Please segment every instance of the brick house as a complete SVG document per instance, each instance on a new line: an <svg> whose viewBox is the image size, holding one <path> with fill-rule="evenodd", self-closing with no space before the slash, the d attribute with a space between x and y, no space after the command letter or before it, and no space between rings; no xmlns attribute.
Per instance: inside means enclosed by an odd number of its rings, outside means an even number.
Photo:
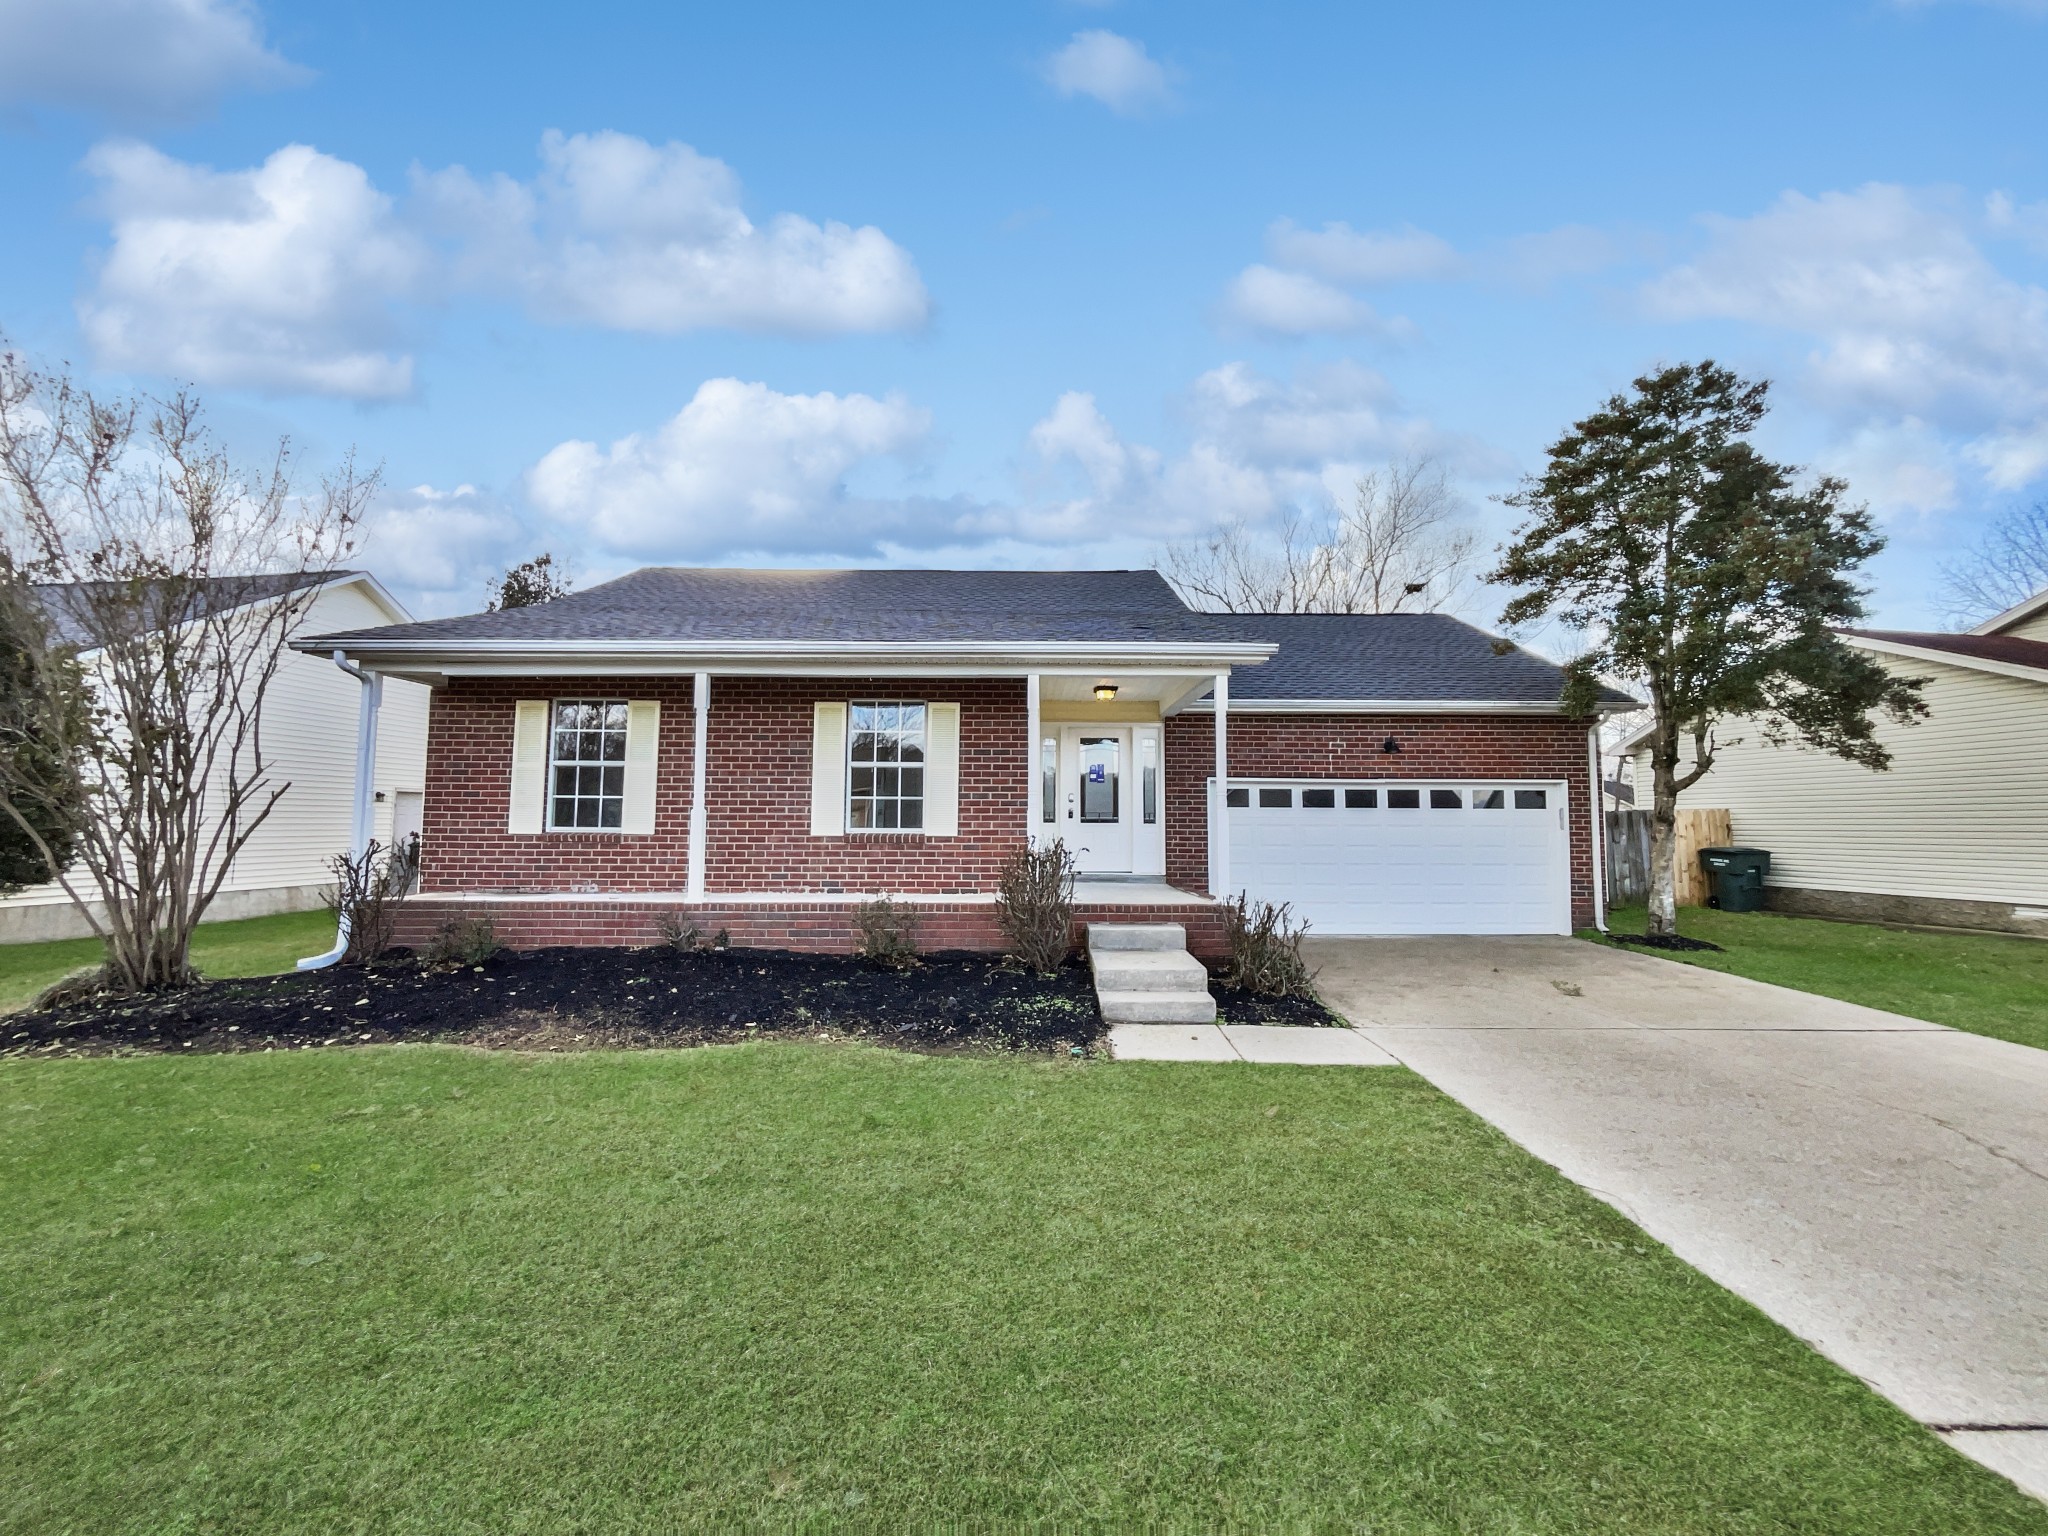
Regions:
<svg viewBox="0 0 2048 1536"><path fill-rule="evenodd" d="M1155 572L756 571L650 568L542 606L320 636L297 643L362 671L431 685L421 883L401 915L399 942L416 942L454 915L487 913L510 944L646 944L672 915L750 946L847 947L854 904L883 893L916 904L925 947L994 947L996 871L1022 841L1062 839L1076 854L1080 919L1182 921L1199 952L1219 942L1218 893L1288 901L1321 933L1561 933L1595 918L1597 805L1592 795L1592 720L1562 716L1556 667L1444 615L1222 615L1191 612Z"/></svg>

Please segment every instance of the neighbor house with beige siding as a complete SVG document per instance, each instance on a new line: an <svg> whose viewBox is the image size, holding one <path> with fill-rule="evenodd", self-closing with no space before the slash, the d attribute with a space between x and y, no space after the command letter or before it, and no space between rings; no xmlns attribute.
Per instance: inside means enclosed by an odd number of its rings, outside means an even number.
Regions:
<svg viewBox="0 0 2048 1536"><path fill-rule="evenodd" d="M272 761L271 780L290 787L238 856L207 916L212 920L316 908L332 881L329 861L350 846L360 684L327 658L288 649L265 693L261 721L263 748ZM392 678L384 684L376 758L375 835L384 846L421 829L430 688ZM366 571L322 572L295 629L300 635L411 622L406 610ZM0 899L0 943L85 936L92 930L54 881Z"/></svg>
<svg viewBox="0 0 2048 1536"><path fill-rule="evenodd" d="M2048 936L2048 589L1966 633L1847 630L1841 636L1902 677L1923 678L1928 717L1911 726L1881 720L1877 735L1892 755L1891 769L1876 773L1832 755L1795 746L1773 746L1748 722L1730 721L1718 730L1711 772L1681 796L1682 807L1729 809L1734 842L1771 851L1766 900L1773 909L1828 916L1996 929ZM1638 805L1648 804L1650 768L1639 736L1623 746Z"/></svg>

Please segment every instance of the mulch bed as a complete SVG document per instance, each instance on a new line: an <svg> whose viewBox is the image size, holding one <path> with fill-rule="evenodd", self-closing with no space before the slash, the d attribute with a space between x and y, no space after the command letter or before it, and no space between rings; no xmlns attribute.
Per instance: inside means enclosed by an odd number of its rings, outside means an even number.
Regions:
<svg viewBox="0 0 2048 1536"><path fill-rule="evenodd" d="M763 1038L860 1039L926 1051L976 1049L1073 1054L1096 1050L1104 1033L1086 963L1073 959L1052 977L1033 975L990 956L964 953L926 955L912 970L888 970L852 957L759 950L553 948L523 952L501 951L476 967L430 968L400 951L371 966L208 983L176 993L17 1014L0 1019L0 1054L254 1051L429 1041L521 1050L678 1047ZM1226 1023L1326 1023L1332 1017L1313 1002L1250 998L1215 987Z"/></svg>
<svg viewBox="0 0 2048 1536"><path fill-rule="evenodd" d="M1611 943L1671 951L1698 951L1725 952L1723 947L1708 941L1677 935L1630 934L1609 932L1606 936Z"/></svg>

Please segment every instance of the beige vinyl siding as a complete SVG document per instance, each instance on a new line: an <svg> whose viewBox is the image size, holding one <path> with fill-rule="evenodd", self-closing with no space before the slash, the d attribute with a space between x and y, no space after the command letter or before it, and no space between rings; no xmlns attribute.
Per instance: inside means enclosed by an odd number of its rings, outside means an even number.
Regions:
<svg viewBox="0 0 2048 1536"><path fill-rule="evenodd" d="M1770 883L1789 887L2048 906L2048 684L1922 661L1880 657L1900 675L1923 677L1930 716L1913 727L1881 722L1878 735L1894 754L1891 770L1879 774L1827 754L1794 747L1773 748L1740 722L1724 726L1712 771L1680 797L1681 806L1728 808L1735 843L1769 849L1773 856ZM1649 807L1651 790L1647 756L1638 750L1631 762L1639 807Z"/></svg>
<svg viewBox="0 0 2048 1536"><path fill-rule="evenodd" d="M2013 637L2044 641L2048 641L2048 609L2044 609L2026 620L2007 629L2004 633Z"/></svg>
<svg viewBox="0 0 2048 1536"><path fill-rule="evenodd" d="M222 889L252 891L319 885L331 879L326 862L348 845L361 685L326 658L288 652L265 694L262 744L274 762L273 781L290 787L244 849ZM388 846L397 790L423 791L430 688L387 678L380 712L376 788L384 797L376 806L375 837ZM360 583L329 588L313 600L298 632L315 634L373 627L393 622L393 615L374 600ZM0 900L0 906L60 904L68 900L60 888L48 883Z"/></svg>

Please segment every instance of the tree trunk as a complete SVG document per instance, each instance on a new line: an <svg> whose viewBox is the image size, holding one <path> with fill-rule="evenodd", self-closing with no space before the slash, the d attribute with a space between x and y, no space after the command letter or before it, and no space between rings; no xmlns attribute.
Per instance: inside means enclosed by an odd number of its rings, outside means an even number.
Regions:
<svg viewBox="0 0 2048 1536"><path fill-rule="evenodd" d="M1675 743L1671 747L1660 741L1651 754L1653 773L1653 801L1651 811L1646 932L1652 935L1676 934L1675 867L1676 833Z"/></svg>

